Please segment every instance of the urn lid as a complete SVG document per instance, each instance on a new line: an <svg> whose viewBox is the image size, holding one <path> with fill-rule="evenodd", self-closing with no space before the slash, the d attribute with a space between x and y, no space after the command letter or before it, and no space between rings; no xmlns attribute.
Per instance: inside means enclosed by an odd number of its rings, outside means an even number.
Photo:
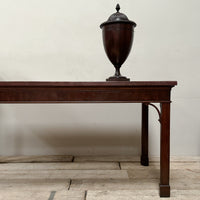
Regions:
<svg viewBox="0 0 200 200"><path fill-rule="evenodd" d="M116 23L126 23L131 24L135 27L136 27L136 23L132 21L130 21L126 15L122 13L119 12L120 8L120 6L118 3L116 6L116 10L117 12L112 14L108 19L108 20L100 25L100 27L101 29L104 25Z"/></svg>

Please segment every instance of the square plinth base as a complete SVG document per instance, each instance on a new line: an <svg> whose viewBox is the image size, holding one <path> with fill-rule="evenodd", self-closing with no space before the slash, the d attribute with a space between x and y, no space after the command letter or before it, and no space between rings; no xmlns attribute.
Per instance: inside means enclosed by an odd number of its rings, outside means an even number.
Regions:
<svg viewBox="0 0 200 200"><path fill-rule="evenodd" d="M162 184L159 185L160 189L160 197L170 197L170 186L168 185L160 185Z"/></svg>
<svg viewBox="0 0 200 200"><path fill-rule="evenodd" d="M108 78L107 77L106 81L130 81L130 79L124 76L112 76Z"/></svg>

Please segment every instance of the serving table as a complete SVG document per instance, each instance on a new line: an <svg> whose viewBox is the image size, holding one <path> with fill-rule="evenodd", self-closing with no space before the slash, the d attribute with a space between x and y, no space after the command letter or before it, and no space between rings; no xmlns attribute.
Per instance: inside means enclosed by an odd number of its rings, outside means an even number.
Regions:
<svg viewBox="0 0 200 200"><path fill-rule="evenodd" d="M39 81L25 82L1 81L0 84L0 103L142 103L142 112L141 157L141 164L147 166L149 165L148 150L148 112L149 106L153 106L158 111L160 124L161 125L160 134L160 197L169 197L170 195L169 175L170 169L170 107L171 99L170 101L171 88L178 84L176 81L134 81L92 82L37 82ZM156 106L152 103L160 103L160 111Z"/></svg>

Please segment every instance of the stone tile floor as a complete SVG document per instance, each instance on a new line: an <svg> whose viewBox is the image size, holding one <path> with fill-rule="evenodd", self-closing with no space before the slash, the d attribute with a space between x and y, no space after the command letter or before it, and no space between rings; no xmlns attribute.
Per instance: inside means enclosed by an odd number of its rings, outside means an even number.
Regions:
<svg viewBox="0 0 200 200"><path fill-rule="evenodd" d="M26 156L22 157L0 157L0 200L136 200L151 200L160 199L158 187L159 181L159 158L150 158L150 166L146 167L140 165L139 158L130 156L76 156L34 156L31 157ZM171 157L171 199L184 200L200 200L200 157Z"/></svg>

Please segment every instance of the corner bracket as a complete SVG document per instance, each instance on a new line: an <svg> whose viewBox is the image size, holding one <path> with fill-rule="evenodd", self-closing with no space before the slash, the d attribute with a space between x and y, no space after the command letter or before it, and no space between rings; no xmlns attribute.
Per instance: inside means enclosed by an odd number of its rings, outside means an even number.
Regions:
<svg viewBox="0 0 200 200"><path fill-rule="evenodd" d="M149 102L150 103L146 103L144 104L149 105L155 108L159 116L158 122L159 121L161 124L161 113L159 109L153 104Z"/></svg>

